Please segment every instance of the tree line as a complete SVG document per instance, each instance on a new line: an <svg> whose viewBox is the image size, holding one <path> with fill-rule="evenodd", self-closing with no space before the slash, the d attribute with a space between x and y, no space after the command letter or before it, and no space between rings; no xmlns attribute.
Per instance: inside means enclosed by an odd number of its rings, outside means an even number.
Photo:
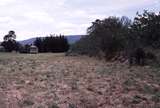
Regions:
<svg viewBox="0 0 160 108"><path fill-rule="evenodd" d="M91 56L96 56L105 58L106 60L110 60L114 58L118 55L120 55L127 58L132 62L133 59L137 59L134 61L139 63L137 64L142 64L144 60L144 59L148 57L145 55L149 55L150 58L154 58L154 54L151 52L146 52L145 49L150 48L156 49L160 48L160 13L150 12L146 10L141 14L137 12L136 16L133 21L128 18L129 17L124 16L120 18L120 17L111 16L102 20L98 19L92 23L92 24L87 30L87 35L82 38L78 42L71 46L70 52L72 53L83 54Z"/></svg>
<svg viewBox="0 0 160 108"><path fill-rule="evenodd" d="M1 46L3 46L6 52L10 52L14 51L22 53L29 53L30 51L30 47L34 45L39 49L37 50L41 53L46 52L66 52L69 48L69 44L67 38L61 35L58 36L52 35L46 37L40 38L36 38L36 39L33 44L29 44L23 45L16 41L16 36L15 31L11 30L8 34L4 36L4 40L1 44Z"/></svg>
<svg viewBox="0 0 160 108"><path fill-rule="evenodd" d="M34 45L38 47L40 53L41 52L65 52L69 49L69 45L67 40L68 39L63 36L62 35L58 36L51 35L50 37L38 38L34 41Z"/></svg>

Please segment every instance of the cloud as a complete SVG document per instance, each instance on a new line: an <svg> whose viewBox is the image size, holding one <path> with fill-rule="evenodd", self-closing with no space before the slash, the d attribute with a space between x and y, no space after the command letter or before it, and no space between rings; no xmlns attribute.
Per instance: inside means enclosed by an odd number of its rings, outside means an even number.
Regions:
<svg viewBox="0 0 160 108"><path fill-rule="evenodd" d="M0 17L0 23L7 23L12 21L13 19L10 17L9 17L3 16L5 17Z"/></svg>
<svg viewBox="0 0 160 108"><path fill-rule="evenodd" d="M0 2L0 6L2 6L7 5L16 1L17 0L1 0Z"/></svg>
<svg viewBox="0 0 160 108"><path fill-rule="evenodd" d="M54 22L54 18L53 18L48 14L45 12L41 12L37 11L39 12L29 12L24 14L24 18L25 17L29 19L34 21L38 21L44 23L49 23L49 24L53 22Z"/></svg>
<svg viewBox="0 0 160 108"><path fill-rule="evenodd" d="M20 40L30 38L36 36L43 36L51 34L51 33L64 34L68 35L69 34L85 34L86 32L87 27L89 27L93 21L97 19L101 19L105 18L109 16L119 16L126 15L132 18L134 17L137 11L142 11L145 9L152 10L157 12L160 8L160 0L140 0L136 1L122 0L1 0L0 3L0 35L1 35L0 39L10 30L15 30L15 31L17 35L17 39Z"/></svg>

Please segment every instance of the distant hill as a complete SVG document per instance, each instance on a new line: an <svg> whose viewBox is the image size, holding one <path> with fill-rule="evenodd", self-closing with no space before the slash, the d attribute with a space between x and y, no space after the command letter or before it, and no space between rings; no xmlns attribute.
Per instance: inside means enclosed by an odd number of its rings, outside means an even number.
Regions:
<svg viewBox="0 0 160 108"><path fill-rule="evenodd" d="M68 40L69 44L72 44L81 39L82 36L85 36L83 35L69 35L71 36L66 36L67 40Z"/></svg>
<svg viewBox="0 0 160 108"><path fill-rule="evenodd" d="M81 37L85 35L67 35L64 37L66 37L70 45L71 44L72 44L79 40L80 40ZM20 41L18 42L21 43L22 45L29 44L33 44L33 43L36 39L37 37L33 38L31 38L26 40ZM42 36L42 38L43 38L43 37Z"/></svg>
<svg viewBox="0 0 160 108"><path fill-rule="evenodd" d="M36 39L37 38L30 38L30 39L19 41L20 44L24 45L28 44L32 44Z"/></svg>

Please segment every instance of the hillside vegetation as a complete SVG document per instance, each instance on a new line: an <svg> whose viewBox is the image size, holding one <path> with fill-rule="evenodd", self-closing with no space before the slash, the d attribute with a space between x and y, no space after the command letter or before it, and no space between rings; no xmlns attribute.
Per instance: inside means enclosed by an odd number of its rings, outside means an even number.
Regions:
<svg viewBox="0 0 160 108"><path fill-rule="evenodd" d="M86 36L82 38L77 42L73 45L72 45L69 53L74 54L86 55L91 56L98 57L104 59L108 61L113 59L117 60L117 56L124 59L129 60L130 64L133 64L144 65L149 63L144 61L152 60L157 63L156 59L156 55L158 54L151 52L160 48L160 13L150 12L145 10L142 14L137 13L137 14L133 21L129 19L129 18L125 16L121 17L117 17L113 16L100 20L100 19L95 20L90 27L88 27Z"/></svg>

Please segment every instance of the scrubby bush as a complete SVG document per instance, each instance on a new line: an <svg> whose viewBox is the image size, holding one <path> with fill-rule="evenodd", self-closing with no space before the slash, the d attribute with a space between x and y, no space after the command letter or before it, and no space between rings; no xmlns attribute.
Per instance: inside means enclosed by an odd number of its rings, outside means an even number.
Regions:
<svg viewBox="0 0 160 108"><path fill-rule="evenodd" d="M142 14L139 14L137 11L137 16L136 16L132 25L132 29L134 34L136 34L136 35L140 40L142 45L143 44L145 47L148 46L155 48L160 48L160 28L159 30L160 26L160 12L158 13L153 12L149 12L145 10Z"/></svg>
<svg viewBox="0 0 160 108"><path fill-rule="evenodd" d="M139 65L144 65L145 61L145 52L143 48L137 48L137 49L133 51L130 55L129 61L130 65L136 64Z"/></svg>
<svg viewBox="0 0 160 108"><path fill-rule="evenodd" d="M98 47L97 47L95 42L97 41L90 39L90 36L87 35L83 37L82 36L81 40L80 40L76 43L72 45L70 49L70 53L75 53L83 55L96 56L99 51L97 50L99 50Z"/></svg>
<svg viewBox="0 0 160 108"><path fill-rule="evenodd" d="M127 37L126 37L129 31L128 27L130 26L130 22L132 22L126 17L119 18L117 17L110 17L103 20L96 20L96 21L92 23L91 28L90 26L87 30L87 35L84 37L79 41L72 46L71 49L74 52L76 52L80 54L86 54L90 56L105 56L106 59L111 59L117 52L122 50L126 47L127 41L126 42Z"/></svg>
<svg viewBox="0 0 160 108"><path fill-rule="evenodd" d="M20 53L29 53L30 51L30 45L26 44L27 45L22 46L22 44L19 50Z"/></svg>
<svg viewBox="0 0 160 108"><path fill-rule="evenodd" d="M14 40L7 40L9 41L5 41L0 44L3 46L4 46L6 52L19 51L20 45L19 43Z"/></svg>
<svg viewBox="0 0 160 108"><path fill-rule="evenodd" d="M146 58L150 59L151 60L156 60L157 56L156 58L156 55L151 52L147 52L146 54Z"/></svg>
<svg viewBox="0 0 160 108"><path fill-rule="evenodd" d="M130 62L134 61L135 63L140 65L144 64L145 59L156 59L155 54L147 53L144 49L148 48L146 47L159 48L160 46L160 36L159 38L160 32L160 13L157 14L153 12L144 11L142 14L137 13L137 15L134 19L133 22L129 19L126 17L117 18L119 17L109 17L103 20L99 20L99 19L92 23L92 24L87 30L87 35L71 46L70 52L73 52L79 54L83 54L91 56L101 56L105 57L105 59L109 60L115 57L120 53L123 52L123 56L128 57L128 58Z"/></svg>

